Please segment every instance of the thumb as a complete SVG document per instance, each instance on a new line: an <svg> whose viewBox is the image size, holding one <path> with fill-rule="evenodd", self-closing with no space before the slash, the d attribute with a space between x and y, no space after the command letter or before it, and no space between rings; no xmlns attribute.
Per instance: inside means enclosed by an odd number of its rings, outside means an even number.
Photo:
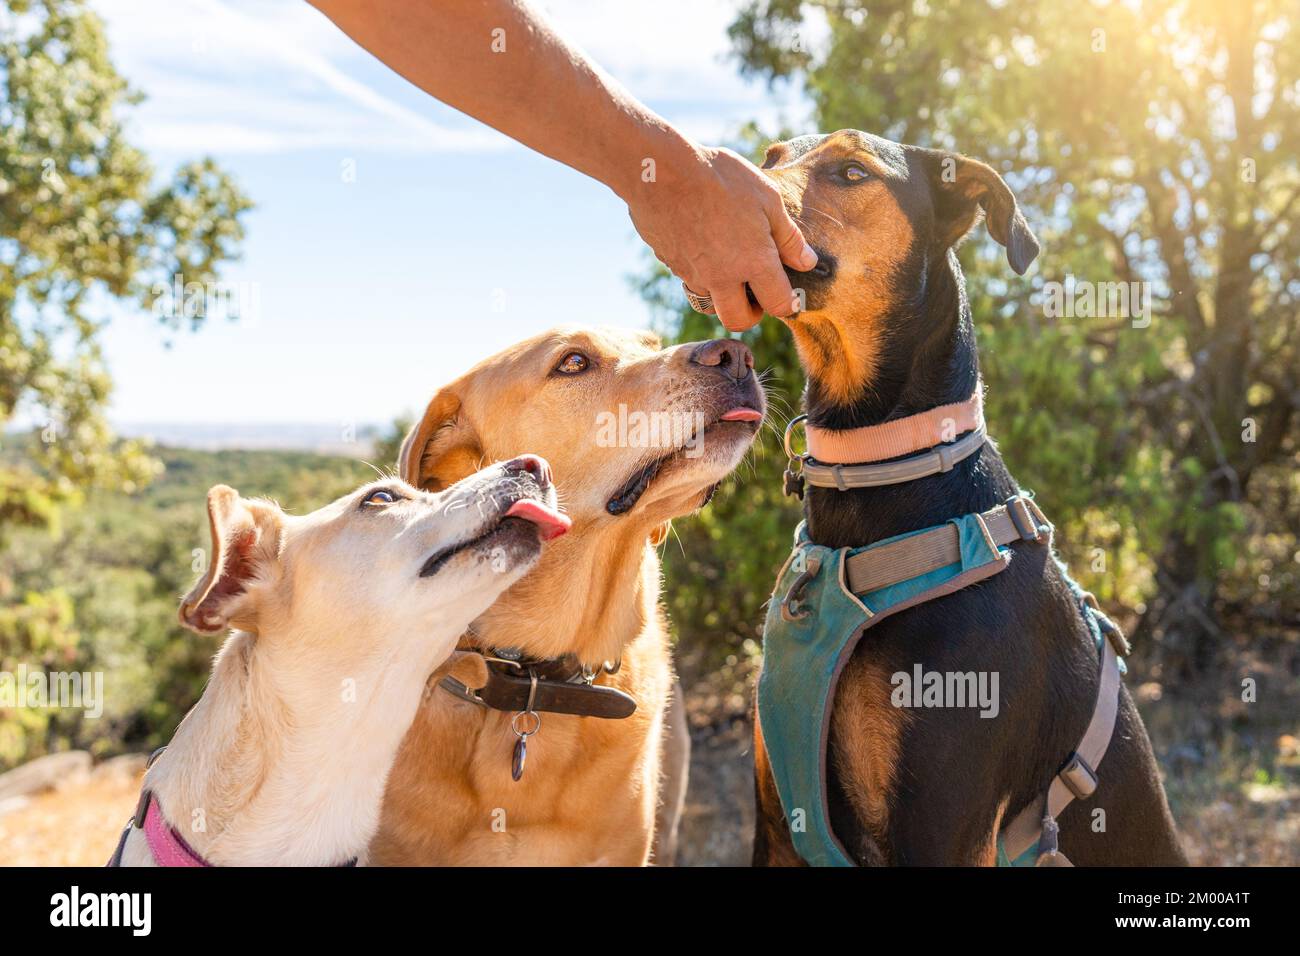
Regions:
<svg viewBox="0 0 1300 956"><path fill-rule="evenodd" d="M791 268L801 272L811 270L818 262L818 255L807 242L781 202L777 200L768 210L767 214L771 228L771 234L782 262Z"/></svg>

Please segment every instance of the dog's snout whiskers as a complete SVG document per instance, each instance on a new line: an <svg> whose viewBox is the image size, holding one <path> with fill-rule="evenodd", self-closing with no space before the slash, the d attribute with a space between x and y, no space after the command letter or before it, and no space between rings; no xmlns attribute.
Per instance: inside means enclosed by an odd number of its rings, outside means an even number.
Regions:
<svg viewBox="0 0 1300 956"><path fill-rule="evenodd" d="M803 221L803 213L805 210L819 214L834 223L843 230L844 223L824 210L810 205L805 205L801 207L800 215L794 218L797 224L802 226L808 224Z"/></svg>

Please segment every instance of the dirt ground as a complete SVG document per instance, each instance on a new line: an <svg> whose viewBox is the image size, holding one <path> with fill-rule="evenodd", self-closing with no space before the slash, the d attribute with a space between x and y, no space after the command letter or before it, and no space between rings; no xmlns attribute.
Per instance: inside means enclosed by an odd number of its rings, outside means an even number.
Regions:
<svg viewBox="0 0 1300 956"><path fill-rule="evenodd" d="M1136 666L1126 682L1137 701L1163 773L1166 792L1190 862L1202 866L1300 866L1300 681L1295 677L1300 665L1292 652L1273 648L1265 655L1247 657L1197 686L1169 695L1157 681L1145 680ZM685 685L694 747L678 860L679 865L748 865L751 851L754 805L752 778L753 757L747 692L738 688L750 680L747 675L719 691L717 678ZM1242 676L1254 677L1258 685L1257 700L1247 703L1240 698Z"/></svg>
<svg viewBox="0 0 1300 956"><path fill-rule="evenodd" d="M716 728L709 726L692 728L692 747L691 772L679 839L678 866L749 866L754 819L753 762L751 733L748 720L736 719Z"/></svg>
<svg viewBox="0 0 1300 956"><path fill-rule="evenodd" d="M143 775L142 756L135 771L93 774L88 778L20 801L8 812L0 805L0 864L8 866L103 866L112 855L123 827L135 810Z"/></svg>
<svg viewBox="0 0 1300 956"><path fill-rule="evenodd" d="M1273 662L1271 672L1261 663L1252 670L1264 674L1258 703L1242 703L1237 692L1238 675L1224 673L1221 684L1171 698L1154 682L1129 679L1163 768L1169 800L1191 861L1199 866L1300 865L1300 692L1288 669ZM714 682L686 686L693 741L690 782L679 844L678 865L744 866L749 862L753 823L752 750L746 690L734 678L726 691L718 691ZM143 758L117 761L49 792L0 805L0 865L101 865L110 857L121 828L136 806Z"/></svg>

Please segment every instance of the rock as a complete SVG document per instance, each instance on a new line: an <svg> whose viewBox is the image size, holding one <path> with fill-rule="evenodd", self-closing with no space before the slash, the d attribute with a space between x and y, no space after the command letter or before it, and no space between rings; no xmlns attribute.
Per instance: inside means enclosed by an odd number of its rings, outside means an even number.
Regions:
<svg viewBox="0 0 1300 956"><path fill-rule="evenodd" d="M126 754L105 760L95 767L91 775L93 780L113 780L120 779L134 782L144 772L148 757L144 754Z"/></svg>
<svg viewBox="0 0 1300 956"><path fill-rule="evenodd" d="M93 757L86 751L69 751L36 758L0 776L0 802L10 797L34 795L51 789L81 782L89 778Z"/></svg>
<svg viewBox="0 0 1300 956"><path fill-rule="evenodd" d="M31 797L25 796L14 796L0 799L0 817L3 817L5 814L23 809L32 802Z"/></svg>

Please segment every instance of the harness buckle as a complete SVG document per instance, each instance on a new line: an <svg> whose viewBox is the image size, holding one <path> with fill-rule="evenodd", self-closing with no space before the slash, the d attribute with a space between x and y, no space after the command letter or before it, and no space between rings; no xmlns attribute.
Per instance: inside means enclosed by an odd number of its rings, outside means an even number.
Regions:
<svg viewBox="0 0 1300 956"><path fill-rule="evenodd" d="M946 473L951 471L956 463L951 444L941 444L934 449L940 461L940 473Z"/></svg>
<svg viewBox="0 0 1300 956"><path fill-rule="evenodd" d="M1123 659L1128 657L1132 652L1132 646L1118 626L1114 625L1108 618L1103 615L1097 619L1104 635L1119 658Z"/></svg>
<svg viewBox="0 0 1300 956"><path fill-rule="evenodd" d="M1108 641L1118 657L1126 658L1132 653L1132 648L1120 627L1113 622L1100 608L1095 606L1095 597L1092 609L1092 615L1104 637Z"/></svg>
<svg viewBox="0 0 1300 956"><path fill-rule="evenodd" d="M1068 789L1069 789L1076 799L1085 800L1095 792L1098 784L1098 776L1091 766L1077 752L1072 754L1067 766L1057 775Z"/></svg>
<svg viewBox="0 0 1300 956"><path fill-rule="evenodd" d="M1035 866L1054 867L1069 864L1059 852L1059 825L1049 812L1041 821L1041 829Z"/></svg>
<svg viewBox="0 0 1300 956"><path fill-rule="evenodd" d="M152 792L150 788L144 788L141 793L131 823L136 829L143 829L147 813L152 797Z"/></svg>
<svg viewBox="0 0 1300 956"><path fill-rule="evenodd" d="M804 588L814 579L819 571L821 561L818 555L807 556L805 569L792 584L781 603L781 612L783 620L790 624L809 616L811 611L805 608L800 608L798 602L802 598Z"/></svg>
<svg viewBox="0 0 1300 956"><path fill-rule="evenodd" d="M1005 505L1008 516L1023 540L1040 544L1046 535L1048 529L1040 526L1025 497L1018 495L1014 495L1006 500Z"/></svg>

